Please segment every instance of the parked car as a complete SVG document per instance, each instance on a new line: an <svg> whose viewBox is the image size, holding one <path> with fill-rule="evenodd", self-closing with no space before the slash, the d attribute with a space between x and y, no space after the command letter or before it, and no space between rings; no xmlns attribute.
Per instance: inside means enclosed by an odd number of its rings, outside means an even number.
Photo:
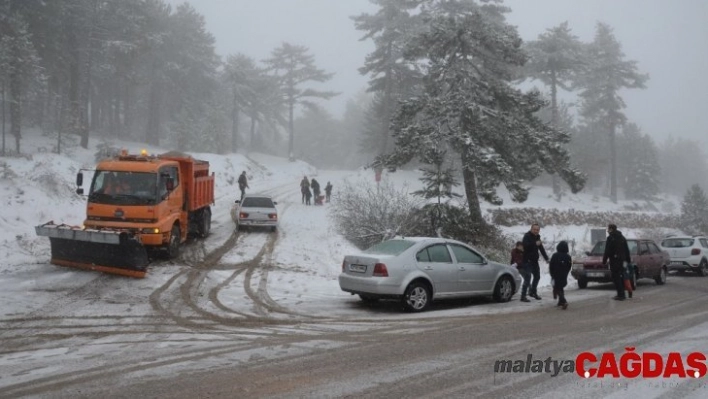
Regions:
<svg viewBox="0 0 708 399"><path fill-rule="evenodd" d="M384 241L358 254L344 256L339 282L341 290L354 294L358 294L363 301L372 302L382 299L400 300L406 310L417 312L426 309L432 300L479 296L492 296L497 302L508 302L521 286L521 277L516 268L491 261L475 249L459 241L441 238L417 237L402 237Z"/></svg>
<svg viewBox="0 0 708 399"><path fill-rule="evenodd" d="M703 276L708 275L708 237L702 236L671 236L662 240L661 247L669 253L670 259L668 271L691 271Z"/></svg>
<svg viewBox="0 0 708 399"><path fill-rule="evenodd" d="M660 285L665 284L670 261L668 253L660 248L652 239L627 239L635 274L631 276L632 286L636 288L636 280L644 278L652 278ZM591 251L586 252L586 257L575 260L570 274L577 279L579 288L586 288L589 282L599 282L603 283L612 282L611 272L608 265L603 265L602 260L605 248L605 240L596 243Z"/></svg>
<svg viewBox="0 0 708 399"><path fill-rule="evenodd" d="M239 231L246 227L267 228L276 231L278 224L278 212L276 207L277 203L270 196L247 195L241 200L236 200L232 208L231 213L232 218L236 224Z"/></svg>

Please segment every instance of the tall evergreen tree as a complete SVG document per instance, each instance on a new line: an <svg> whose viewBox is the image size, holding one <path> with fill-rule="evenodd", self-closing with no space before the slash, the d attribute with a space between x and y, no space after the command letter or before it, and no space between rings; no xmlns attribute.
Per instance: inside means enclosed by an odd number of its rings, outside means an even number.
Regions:
<svg viewBox="0 0 708 399"><path fill-rule="evenodd" d="M681 219L683 228L688 232L694 234L708 234L708 197L703 189L697 184L693 184L687 191L683 199L681 206Z"/></svg>
<svg viewBox="0 0 708 399"><path fill-rule="evenodd" d="M534 115L544 104L538 91L524 93L513 86L516 70L527 61L516 29L506 23L504 15L509 9L494 3L484 2L480 5L472 1L440 1L427 2L425 19L429 27L408 43L405 53L410 60L425 64L424 89L421 95L404 101L394 120L396 147L392 154L378 159L377 164L385 164L394 169L425 153L427 149L443 144L457 152L460 158L465 192L472 221L477 226L485 226L478 196L495 204L503 203L496 190L498 185L503 184L508 188L514 201L522 202L527 199L529 188L523 183L536 177L542 172L557 173L569 184L574 193L582 189L585 178L581 173L571 167L568 153L564 146L570 139L569 135L543 123Z"/></svg>
<svg viewBox="0 0 708 399"><path fill-rule="evenodd" d="M626 198L652 201L656 199L659 193L659 187L661 174L661 170L658 158L657 148L652 139L648 135L642 134L638 126L632 123L627 123L624 127L622 132L621 141L618 145L623 156L618 160L618 164L624 172L624 183L623 187Z"/></svg>
<svg viewBox="0 0 708 399"><path fill-rule="evenodd" d="M459 183L456 178L454 169L445 163L447 151L438 147L433 147L420 156L428 166L421 168L423 175L420 179L424 184L424 188L411 193L420 196L427 200L435 199L435 203L426 205L430 222L432 231L438 231L438 228L442 227L443 216L445 211L443 199L450 199L454 197L460 197L460 195L452 191Z"/></svg>
<svg viewBox="0 0 708 399"><path fill-rule="evenodd" d="M279 47L273 50L270 58L265 61L270 70L274 72L279 79L281 89L285 97L284 101L288 109L288 123L289 139L288 152L290 159L294 161L294 115L295 107L299 104L306 106L315 105L308 99L315 98L330 99L339 93L300 88L303 83L314 81L319 82L324 82L331 79L334 73L327 73L323 70L316 68L313 55L308 54L308 47L284 43Z"/></svg>
<svg viewBox="0 0 708 399"><path fill-rule="evenodd" d="M387 153L393 142L390 130L390 120L398 105L398 101L408 93L420 76L417 70L403 59L402 52L406 42L414 32L420 29L421 21L413 15L413 10L420 6L422 0L369 0L380 8L375 15L365 13L352 17L357 30L366 32L361 40L373 40L376 49L367 55L364 65L358 70L362 74L371 76L368 91L378 94L374 110L370 115L372 125L363 147L374 150L377 155Z"/></svg>
<svg viewBox="0 0 708 399"><path fill-rule="evenodd" d="M670 137L659 145L659 152L660 166L662 174L661 187L663 192L670 193L677 193L686 192L695 181L695 176L708 176L708 154L702 150L701 143L691 139Z"/></svg>
<svg viewBox="0 0 708 399"><path fill-rule="evenodd" d="M588 47L588 56L589 64L580 77L578 85L582 90L580 94L582 101L581 115L589 120L602 121L609 137L610 163L610 198L613 202L617 202L617 161L616 128L622 125L627 120L622 110L627 106L619 93L624 88L644 88L649 75L639 74L637 66L637 61L626 61L620 45L608 24L598 23L594 40Z"/></svg>
<svg viewBox="0 0 708 399"><path fill-rule="evenodd" d="M544 33L539 35L538 39L527 43L524 47L530 57L523 69L524 77L540 80L543 84L550 88L551 106L551 124L556 128L562 128L560 118L558 102L558 89L571 90L576 76L587 62L584 57L583 45L576 36L572 34L567 22L565 22L556 27L549 29ZM557 176L553 175L553 191L560 201L560 183Z"/></svg>

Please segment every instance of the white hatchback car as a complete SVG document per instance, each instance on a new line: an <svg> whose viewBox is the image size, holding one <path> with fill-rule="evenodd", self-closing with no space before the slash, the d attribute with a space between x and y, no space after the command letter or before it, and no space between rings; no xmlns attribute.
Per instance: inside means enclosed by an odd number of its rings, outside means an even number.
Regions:
<svg viewBox="0 0 708 399"><path fill-rule="evenodd" d="M234 205L231 210L231 214L232 218L236 224L239 231L246 227L251 227L268 228L275 232L278 227L278 212L276 207L277 203L270 196L249 195L245 195L242 200L236 200Z"/></svg>
<svg viewBox="0 0 708 399"><path fill-rule="evenodd" d="M669 270L684 271L692 271L702 276L708 275L708 237L702 236L671 236L661 240L661 248L668 252L670 257Z"/></svg>
<svg viewBox="0 0 708 399"><path fill-rule="evenodd" d="M459 241L441 238L415 237L403 237L384 241L358 254L348 255L343 260L339 283L341 289L352 294L358 294L363 301L372 302L381 299L391 299L400 300L406 309L412 311L422 311L434 300L449 298L480 296L491 296L498 302L508 302L521 286L521 277L516 268L491 261L474 249Z"/></svg>

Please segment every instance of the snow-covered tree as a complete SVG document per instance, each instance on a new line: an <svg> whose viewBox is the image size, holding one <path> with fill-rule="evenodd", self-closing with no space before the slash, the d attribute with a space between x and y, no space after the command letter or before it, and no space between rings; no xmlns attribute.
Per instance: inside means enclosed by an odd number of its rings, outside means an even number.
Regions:
<svg viewBox="0 0 708 399"><path fill-rule="evenodd" d="M682 227L688 232L694 234L708 234L708 197L705 192L698 184L694 184L689 188L684 197L681 206L681 217Z"/></svg>
<svg viewBox="0 0 708 399"><path fill-rule="evenodd" d="M503 202L497 194L497 188L501 183L509 190L514 201L521 202L527 200L529 188L525 183L544 172L557 173L568 183L574 193L582 189L585 177L571 166L566 146L570 136L542 122L535 115L545 104L538 91L522 92L513 85L516 71L528 60L521 48L521 40L515 28L505 22L504 14L509 9L495 3L467 1L428 1L424 13L427 29L409 41L404 53L411 62L418 62L425 70L422 93L403 102L393 121L396 148L391 154L378 158L377 163L386 165L393 169L425 154L428 149L443 145L455 151L460 158L464 188L472 222L477 226L484 226L479 200L479 196L495 205Z"/></svg>
<svg viewBox="0 0 708 399"><path fill-rule="evenodd" d="M302 84L308 82L325 82L331 79L334 73L328 73L316 67L314 61L314 56L309 53L308 47L283 42L280 47L273 50L270 58L265 61L269 69L275 73L279 80L280 87L285 97L284 102L288 109L288 121L289 141L288 152L289 156L293 161L294 151L294 109L299 104L310 106L314 104L308 99L315 98L330 99L339 93L302 88Z"/></svg>
<svg viewBox="0 0 708 399"><path fill-rule="evenodd" d="M678 138L670 137L659 145L659 154L662 176L662 191L674 194L686 192L695 181L695 176L708 176L708 156L701 145L698 141L679 137ZM708 181L701 184L704 189L708 189Z"/></svg>
<svg viewBox="0 0 708 399"><path fill-rule="evenodd" d="M607 24L598 22L594 39L587 47L589 63L579 78L578 86L583 90L579 95L582 101L581 114L584 118L593 121L601 121L609 137L610 165L610 197L613 202L617 202L617 163L616 128L626 122L626 118L622 110L627 106L620 95L621 89L634 88L644 88L649 76L638 72L637 62L626 60L620 44Z"/></svg>
<svg viewBox="0 0 708 399"><path fill-rule="evenodd" d="M453 191L453 187L459 186L453 168L445 164L446 154L446 150L436 147L430 149L421 157L427 165L421 169L423 175L420 179L424 185L423 189L411 193L420 196L427 200L435 199L434 203L426 205L431 226L432 231L437 231L438 227L442 227L443 215L447 207L444 207L443 198L448 199L461 196Z"/></svg>
<svg viewBox="0 0 708 399"><path fill-rule="evenodd" d="M642 133L636 124L628 123L624 127L618 143L622 156L618 161L623 176L625 197L629 199L656 200L660 190L659 188L661 173L656 146L651 137Z"/></svg>
<svg viewBox="0 0 708 399"><path fill-rule="evenodd" d="M352 17L357 30L365 32L361 40L372 40L376 48L367 55L364 65L359 70L361 74L370 76L368 92L376 93L376 98L370 110L368 134L364 136L362 147L377 155L386 153L392 145L393 141L389 126L391 117L397 108L399 99L406 97L419 77L418 71L403 59L402 52L406 42L415 31L420 30L421 22L412 12L425 1L417 0L369 0L380 8L375 14L365 13Z"/></svg>
<svg viewBox="0 0 708 399"><path fill-rule="evenodd" d="M551 102L550 106L551 114L551 124L556 128L562 128L560 118L558 102L558 89L571 90L576 76L587 63L584 57L583 45L576 36L572 34L567 22L565 22L556 27L548 29L545 33L539 35L537 40L526 43L524 47L530 58L523 68L522 72L524 76L533 80L539 80L550 89ZM553 190L558 199L561 197L559 179L554 174L553 179Z"/></svg>

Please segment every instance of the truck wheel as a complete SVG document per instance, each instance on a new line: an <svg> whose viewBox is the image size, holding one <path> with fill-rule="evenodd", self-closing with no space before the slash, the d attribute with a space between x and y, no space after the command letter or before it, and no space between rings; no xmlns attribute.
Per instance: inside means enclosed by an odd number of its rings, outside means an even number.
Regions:
<svg viewBox="0 0 708 399"><path fill-rule="evenodd" d="M211 222L211 212L209 206L201 211L198 228L198 233L199 237L204 238L208 236L210 232Z"/></svg>
<svg viewBox="0 0 708 399"><path fill-rule="evenodd" d="M179 254L179 250L181 238L181 234L180 227L175 224L171 231L169 242L167 246L167 258L172 259L176 258Z"/></svg>

